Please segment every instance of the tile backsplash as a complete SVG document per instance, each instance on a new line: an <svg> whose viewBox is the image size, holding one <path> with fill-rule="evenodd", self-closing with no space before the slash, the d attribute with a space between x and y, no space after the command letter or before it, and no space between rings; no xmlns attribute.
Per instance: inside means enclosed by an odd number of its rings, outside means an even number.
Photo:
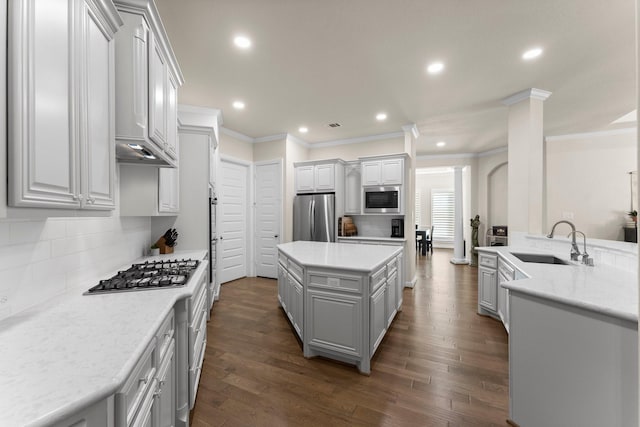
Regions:
<svg viewBox="0 0 640 427"><path fill-rule="evenodd" d="M115 270L128 264L145 253L150 243L150 217L121 217L115 216L95 218L51 218L39 220L0 220L0 320L48 300L80 285L90 286Z"/></svg>

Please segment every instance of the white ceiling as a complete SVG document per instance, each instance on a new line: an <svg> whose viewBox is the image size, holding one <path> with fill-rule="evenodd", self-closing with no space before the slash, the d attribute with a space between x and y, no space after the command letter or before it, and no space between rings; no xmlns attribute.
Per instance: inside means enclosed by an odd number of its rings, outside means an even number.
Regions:
<svg viewBox="0 0 640 427"><path fill-rule="evenodd" d="M636 108L635 87L635 0L201 0L155 0L186 81L179 94L180 103L223 109L224 126L253 138L289 133L311 143L397 132L405 125L415 123L420 131L418 154L433 154L481 152L506 145L507 109L499 100L533 86L553 93L545 103L545 135L553 135L628 127L630 123L610 125L612 121ZM252 48L243 52L233 46L233 37L240 32L252 38ZM444 73L433 77L425 72L426 64L438 60L446 63ZM542 56L528 63L520 58L524 51L537 45L544 49ZM246 109L238 112L230 106L236 98L246 102ZM389 115L385 123L376 122L375 115L382 110ZM310 129L304 136L297 131L302 124ZM445 148L436 148L435 141L447 141ZM343 125L337 129L327 127L335 121Z"/></svg>

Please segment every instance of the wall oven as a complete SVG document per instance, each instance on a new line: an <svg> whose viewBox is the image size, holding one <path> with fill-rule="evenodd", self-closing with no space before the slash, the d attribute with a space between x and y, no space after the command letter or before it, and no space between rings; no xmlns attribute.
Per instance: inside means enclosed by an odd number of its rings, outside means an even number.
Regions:
<svg viewBox="0 0 640 427"><path fill-rule="evenodd" d="M401 193L400 195L401 187L399 186L365 186L363 189L363 213L401 213Z"/></svg>

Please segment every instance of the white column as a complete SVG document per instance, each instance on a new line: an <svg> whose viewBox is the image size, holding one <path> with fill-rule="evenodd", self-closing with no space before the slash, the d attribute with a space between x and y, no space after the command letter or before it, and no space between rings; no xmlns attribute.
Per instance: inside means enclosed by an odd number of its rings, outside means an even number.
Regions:
<svg viewBox="0 0 640 427"><path fill-rule="evenodd" d="M518 232L523 232L531 234L545 234L546 220L546 202L544 168L543 102L550 96L551 92L538 89L526 89L507 98L501 102L509 107L508 124L508 223L509 233Z"/></svg>
<svg viewBox="0 0 640 427"><path fill-rule="evenodd" d="M456 264L467 264L468 262L464 256L463 221L463 166L454 166L454 195L455 199L454 204L454 256L451 260L451 263Z"/></svg>

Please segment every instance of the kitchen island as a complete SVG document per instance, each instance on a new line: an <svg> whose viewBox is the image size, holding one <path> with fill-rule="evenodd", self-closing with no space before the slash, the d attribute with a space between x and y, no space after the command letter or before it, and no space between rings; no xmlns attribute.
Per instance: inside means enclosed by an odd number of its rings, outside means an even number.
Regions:
<svg viewBox="0 0 640 427"><path fill-rule="evenodd" d="M360 373L370 374L370 361L402 304L402 247L379 245L364 245L298 241L278 245L279 258L278 271L278 300L303 344L304 357L321 356L357 365Z"/></svg>
<svg viewBox="0 0 640 427"><path fill-rule="evenodd" d="M569 259L568 242L563 252L526 246L479 248L479 313L491 315L501 320L509 333L510 418L519 425L587 425L638 426L638 310L637 273L629 269L605 264L606 258L621 254L621 250L589 249L590 253L603 251L594 268ZM522 261L517 254L554 255L567 264L550 264ZM546 242L538 239L538 247Z"/></svg>

